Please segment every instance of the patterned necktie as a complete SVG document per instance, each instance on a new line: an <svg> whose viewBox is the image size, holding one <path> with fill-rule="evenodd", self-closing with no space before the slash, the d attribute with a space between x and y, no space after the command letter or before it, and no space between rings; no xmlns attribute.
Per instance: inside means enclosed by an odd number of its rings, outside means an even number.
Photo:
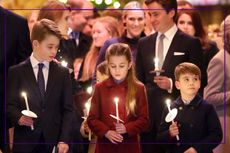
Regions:
<svg viewBox="0 0 230 153"><path fill-rule="evenodd" d="M158 54L159 64L159 68L161 69L163 64L164 56L163 55L164 47L163 40L165 37L164 33L163 35L162 33L159 38L158 48L158 52L157 56Z"/></svg>
<svg viewBox="0 0 230 153"><path fill-rule="evenodd" d="M44 99L45 91L45 82L43 73L42 68L43 70L44 64L43 63L39 63L38 66L39 68L37 76L37 81L40 91L42 98L43 99Z"/></svg>

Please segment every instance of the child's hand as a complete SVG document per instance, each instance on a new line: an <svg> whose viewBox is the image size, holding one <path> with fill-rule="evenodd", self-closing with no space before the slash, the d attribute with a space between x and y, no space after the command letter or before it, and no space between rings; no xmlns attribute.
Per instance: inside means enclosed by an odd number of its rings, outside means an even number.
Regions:
<svg viewBox="0 0 230 153"><path fill-rule="evenodd" d="M179 129L177 125L177 122L173 122L169 127L169 133L171 137L176 137L174 136L179 135Z"/></svg>
<svg viewBox="0 0 230 153"><path fill-rule="evenodd" d="M86 138L88 137L87 133L89 133L90 129L86 121L87 120L84 120L81 125L80 130L81 135Z"/></svg>
<svg viewBox="0 0 230 153"><path fill-rule="evenodd" d="M124 124L120 123L115 123L115 128L117 133L122 134L126 133L127 131L126 130L126 126L125 128Z"/></svg>
<svg viewBox="0 0 230 153"><path fill-rule="evenodd" d="M193 147L191 147L188 149L183 153L197 153L197 152Z"/></svg>
<svg viewBox="0 0 230 153"><path fill-rule="evenodd" d="M27 126L32 126L34 121L33 120L31 117L29 117L22 115L19 120L18 123L18 124L22 126L22 125Z"/></svg>
<svg viewBox="0 0 230 153"><path fill-rule="evenodd" d="M63 142L59 142L58 145L58 153L68 153L69 148L68 144L67 144Z"/></svg>
<svg viewBox="0 0 230 153"><path fill-rule="evenodd" d="M105 135L105 137L111 141L112 143L117 144L117 142L122 142L123 140L123 136L115 131L111 130L107 131L107 133Z"/></svg>
<svg viewBox="0 0 230 153"><path fill-rule="evenodd" d="M154 77L154 81L161 89L168 90L172 87L171 86L170 79L168 77L164 76L156 76Z"/></svg>

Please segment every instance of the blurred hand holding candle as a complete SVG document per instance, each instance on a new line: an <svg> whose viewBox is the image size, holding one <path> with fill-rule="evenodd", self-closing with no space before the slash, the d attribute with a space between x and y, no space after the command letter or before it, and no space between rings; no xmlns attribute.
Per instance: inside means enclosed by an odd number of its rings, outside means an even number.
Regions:
<svg viewBox="0 0 230 153"><path fill-rule="evenodd" d="M26 110L23 110L22 113L23 115L33 118L37 118L37 116L34 112L30 111L30 110L29 106L26 92L23 91L21 94L23 98L24 97L25 102L26 106ZM34 130L34 126L32 124L31 126L31 130Z"/></svg>
<svg viewBox="0 0 230 153"><path fill-rule="evenodd" d="M174 120L178 112L176 108L175 108L171 110L170 106L171 100L170 99L166 99L165 103L166 103L169 113L167 114L165 120L166 122L170 122L174 123ZM179 135L176 135L176 138L179 142Z"/></svg>

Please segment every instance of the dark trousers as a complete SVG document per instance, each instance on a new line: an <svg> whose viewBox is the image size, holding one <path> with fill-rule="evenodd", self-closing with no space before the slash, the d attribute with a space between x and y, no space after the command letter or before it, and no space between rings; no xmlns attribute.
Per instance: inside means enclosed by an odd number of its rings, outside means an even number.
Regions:
<svg viewBox="0 0 230 153"><path fill-rule="evenodd" d="M13 153L51 153L53 148L53 146L46 144L45 143L43 135L42 134L38 143L33 149L32 151L26 152L20 152L14 151L14 150L13 148ZM24 146L27 147L27 145ZM18 145L20 144L15 144Z"/></svg>

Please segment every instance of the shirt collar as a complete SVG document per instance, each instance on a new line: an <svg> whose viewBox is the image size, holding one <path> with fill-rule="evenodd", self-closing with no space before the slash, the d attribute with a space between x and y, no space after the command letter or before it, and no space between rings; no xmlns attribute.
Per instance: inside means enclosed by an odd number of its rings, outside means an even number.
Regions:
<svg viewBox="0 0 230 153"><path fill-rule="evenodd" d="M31 64L33 68L38 67L39 62L40 63L43 63L46 68L49 69L49 63L51 62L46 61L40 62L34 57L33 52L30 57Z"/></svg>
<svg viewBox="0 0 230 153"><path fill-rule="evenodd" d="M178 29L176 25L174 24L169 30L164 33L166 39L167 38L168 40L172 40ZM159 32L158 32L157 39L159 39L159 36L163 33Z"/></svg>

